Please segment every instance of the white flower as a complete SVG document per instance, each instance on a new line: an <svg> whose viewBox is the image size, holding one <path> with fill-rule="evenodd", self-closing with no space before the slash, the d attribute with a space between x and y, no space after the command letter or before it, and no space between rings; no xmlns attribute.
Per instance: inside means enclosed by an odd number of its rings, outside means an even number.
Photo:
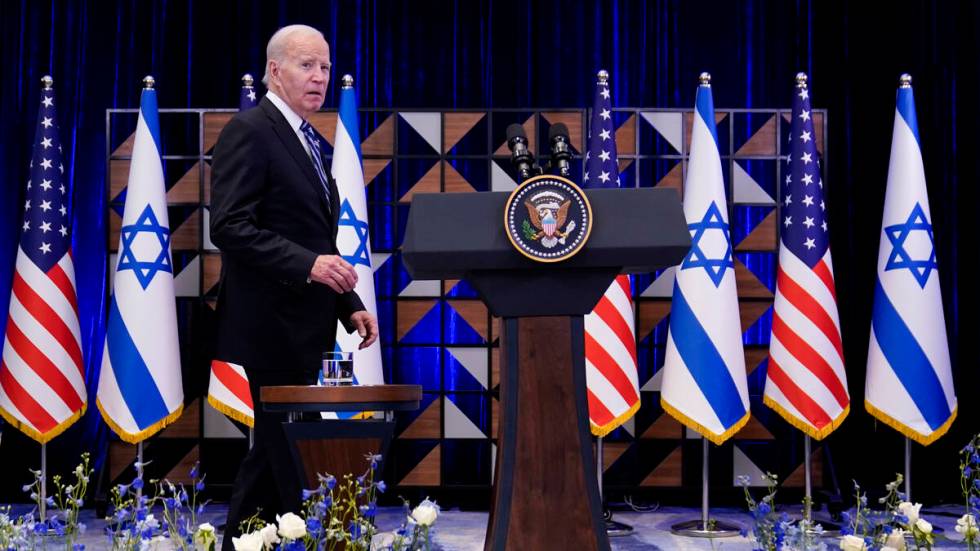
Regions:
<svg viewBox="0 0 980 551"><path fill-rule="evenodd" d="M853 535L847 535L842 537L839 545L841 550L848 551L866 551L867 547L865 544L864 539Z"/></svg>
<svg viewBox="0 0 980 551"><path fill-rule="evenodd" d="M409 520L421 526L431 526L436 520L440 511L440 507L434 502L426 499L413 509Z"/></svg>
<svg viewBox="0 0 980 551"><path fill-rule="evenodd" d="M886 537L885 545L897 551L906 551L906 542L905 538L906 532L901 529L895 529Z"/></svg>
<svg viewBox="0 0 980 551"><path fill-rule="evenodd" d="M277 515L276 519L279 526L278 534L284 538L296 540L306 535L306 524L304 520L297 515L291 512L281 516Z"/></svg>
<svg viewBox="0 0 980 551"><path fill-rule="evenodd" d="M215 528L209 523L201 523L194 534L193 539L195 547L198 551L207 551L213 549L216 542Z"/></svg>
<svg viewBox="0 0 980 551"><path fill-rule="evenodd" d="M899 512L908 519L907 526L911 527L914 526L919 517L919 513L922 506L921 503L912 504L911 502L901 502L898 506Z"/></svg>
<svg viewBox="0 0 980 551"><path fill-rule="evenodd" d="M966 514L957 520L957 524L955 528L956 532L961 533L966 539L975 538L980 533L980 529L978 529L976 518L971 514Z"/></svg>
<svg viewBox="0 0 980 551"><path fill-rule="evenodd" d="M268 524L259 531L263 544L266 549L273 549L275 545L281 541L277 534L277 527L273 524Z"/></svg>
<svg viewBox="0 0 980 551"><path fill-rule="evenodd" d="M897 549L889 546L884 546L879 550L882 551L897 551Z"/></svg>
<svg viewBox="0 0 980 551"><path fill-rule="evenodd" d="M920 518L915 522L915 530L922 534L931 534L933 529L932 525L924 519Z"/></svg>
<svg viewBox="0 0 980 551"><path fill-rule="evenodd" d="M232 541L235 551L263 551L265 546L261 532L256 531L237 538L232 538Z"/></svg>

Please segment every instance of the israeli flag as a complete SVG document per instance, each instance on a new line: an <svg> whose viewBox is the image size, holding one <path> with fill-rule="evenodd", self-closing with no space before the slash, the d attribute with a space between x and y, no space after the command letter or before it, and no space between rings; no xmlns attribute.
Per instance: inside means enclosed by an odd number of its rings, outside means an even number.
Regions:
<svg viewBox="0 0 980 551"><path fill-rule="evenodd" d="M356 98L352 79L345 75L342 87L331 169L337 185L340 208L338 223L337 247L343 258L353 265L358 276L358 282L354 290L360 298L366 310L377 315L376 298L372 265L367 207L358 124ZM364 350L357 350L362 338L356 332L349 334L342 326L338 326L336 341L340 350L353 352L355 381L361 385L384 384L380 344L380 339Z"/></svg>
<svg viewBox="0 0 980 551"><path fill-rule="evenodd" d="M718 144L709 74L703 73L697 93L690 152L684 192L683 208L692 240L691 250L676 271L661 394L661 405L670 415L716 444L721 444L746 424L750 416L740 319L724 182Z"/></svg>
<svg viewBox="0 0 980 551"><path fill-rule="evenodd" d="M125 442L137 443L151 436L178 418L183 409L183 398L169 227L165 184L161 158L160 135L156 93L150 80L142 93L120 234L96 404L106 422Z"/></svg>
<svg viewBox="0 0 980 551"><path fill-rule="evenodd" d="M865 391L865 407L874 417L923 445L928 445L946 433L957 414L957 400L954 392L935 246L910 77L903 74L897 94L897 103L879 249Z"/></svg>

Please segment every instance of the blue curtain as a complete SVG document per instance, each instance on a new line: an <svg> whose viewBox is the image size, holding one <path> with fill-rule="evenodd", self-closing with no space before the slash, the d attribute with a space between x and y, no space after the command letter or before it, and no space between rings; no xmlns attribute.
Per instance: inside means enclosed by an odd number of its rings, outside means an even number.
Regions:
<svg viewBox="0 0 980 551"><path fill-rule="evenodd" d="M847 365L855 412L835 437L840 479L876 473L867 460L851 460L843 452L874 437L898 463L901 447L895 433L876 429L861 404L875 265L898 74L913 73L953 361L962 412L950 435L916 457L942 459L945 472L919 475L920 485L927 479L955 488L955 450L978 425L977 407L970 395L980 382L974 366L977 296L968 266L977 250L978 157L976 149L978 70L980 66L980 9L972 2L901 1L877 5L840 1L652 1L484 0L426 2L345 1L302 2L168 0L128 1L9 0L0 4L0 310L6 309L42 74L54 76L60 124L73 191L73 239L92 407L85 419L51 446L72 462L82 447L103 456L108 435L93 405L102 345L106 279L106 108L137 107L142 76L156 76L160 107L235 107L240 75L263 71L265 41L280 26L301 21L323 30L331 46L335 75L355 74L361 107L588 107L596 70L611 71L614 106L691 107L699 72L711 71L718 107L789 107L795 72L809 72L814 106L829 109L827 189ZM3 453L0 469L16 474L35 460ZM10 497L20 478L3 476L0 496ZM340 88L334 81L325 106L336 107ZM4 450L18 437L15 430L6 430Z"/></svg>

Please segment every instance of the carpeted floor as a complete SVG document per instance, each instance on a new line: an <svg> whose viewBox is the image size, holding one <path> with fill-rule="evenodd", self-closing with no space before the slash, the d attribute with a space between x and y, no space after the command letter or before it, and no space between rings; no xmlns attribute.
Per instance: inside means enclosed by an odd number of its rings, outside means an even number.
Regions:
<svg viewBox="0 0 980 551"><path fill-rule="evenodd" d="M626 512L616 513L615 519L633 526L636 530L628 536L610 538L612 550L623 551L643 550L684 551L693 550L748 551L754 548L749 540L739 536L711 541L672 535L669 530L671 524L697 518L700 511L686 508L664 508L651 512ZM488 515L484 512L464 512L456 510L444 510L438 519L434 534L435 549L441 551L482 551ZM923 516L944 530L944 535L955 541L939 540L934 550L966 549L953 529L960 510L953 508L935 508L923 512ZM105 521L96 518L93 510L85 510L81 519L88 527L80 543L85 544L85 551L110 549L107 538L103 535ZM393 507L379 509L378 526L383 531L395 530L404 520L402 508ZM742 510L728 509L712 510L712 518L749 528L751 520ZM218 525L223 523L226 510L222 505L214 505L205 514L203 520ZM838 540L829 538L826 541L828 549L838 549ZM25 506L14 506L14 513L27 511ZM58 548L49 544L50 549Z"/></svg>

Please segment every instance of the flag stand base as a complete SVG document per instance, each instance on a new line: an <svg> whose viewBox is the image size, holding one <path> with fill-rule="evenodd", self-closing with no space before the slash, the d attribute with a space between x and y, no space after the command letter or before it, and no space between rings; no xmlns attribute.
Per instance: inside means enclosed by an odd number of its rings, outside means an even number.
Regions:
<svg viewBox="0 0 980 551"><path fill-rule="evenodd" d="M707 523L699 519L678 523L671 526L670 529L673 534L690 537L709 538L717 538L738 536L740 532L740 528L732 524L726 523L722 521L708 520Z"/></svg>

